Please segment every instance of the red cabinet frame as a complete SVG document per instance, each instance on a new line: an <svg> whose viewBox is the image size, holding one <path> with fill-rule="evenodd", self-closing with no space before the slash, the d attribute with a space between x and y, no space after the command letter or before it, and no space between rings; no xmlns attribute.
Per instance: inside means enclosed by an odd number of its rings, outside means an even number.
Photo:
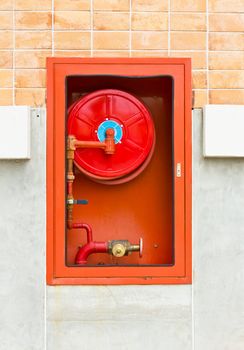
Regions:
<svg viewBox="0 0 244 350"><path fill-rule="evenodd" d="M191 195L191 169L192 165L191 150L191 61L187 58L99 58L47 58L47 65L48 74L47 79L47 283L51 285L74 284L184 284L191 283L191 266L192 262L191 255L191 210L192 206ZM127 76L144 76L167 75L172 77L174 81L174 101L173 105L174 115L174 217L175 236L174 241L174 266L115 266L81 268L66 266L65 261L65 146L65 82L66 76L81 74L91 75L100 74ZM181 176L177 177L177 163L181 163Z"/></svg>

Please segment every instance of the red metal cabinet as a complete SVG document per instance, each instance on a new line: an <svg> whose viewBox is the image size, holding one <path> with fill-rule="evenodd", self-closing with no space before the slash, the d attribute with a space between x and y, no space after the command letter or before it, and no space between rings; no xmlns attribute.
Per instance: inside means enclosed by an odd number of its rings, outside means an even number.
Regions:
<svg viewBox="0 0 244 350"><path fill-rule="evenodd" d="M168 284L191 283L191 68L190 59L139 58L123 59L101 58L48 58L47 109L48 107L47 125L47 284ZM67 228L67 190L66 176L67 172L66 145L69 132L74 133L80 124L78 113L73 119L72 110L93 96L101 95L99 91L108 95L111 91L121 91L123 98L139 99L138 106L144 106L152 118L155 132L155 144L148 163L129 181L107 185L100 181L95 182L79 169L79 165L74 167L75 180L73 185L74 197L87 199L89 204L85 206L74 206L73 213L74 220L90 224L93 230L94 241L111 242L111 240L124 239L136 244L141 236L143 240L143 254L141 258L135 251L131 255L120 258L103 253L91 254L84 265L75 264L75 257L80 245L86 245L86 231ZM93 127L97 119L103 121L103 103L94 108L95 118L91 123L91 117L81 121L82 128L88 130L89 137L96 139L97 127ZM110 108L126 116L118 121L118 128L122 120L128 126L126 115L132 120L133 114L128 103L123 112L115 99ZM142 133L148 141L150 135L145 132L145 125L140 126L135 123L134 130L127 130L127 137L138 138L137 133ZM86 162L97 153L97 160L105 159L101 150L83 152ZM120 167L119 146L115 145L115 153L117 148L117 163ZM104 174L105 166L95 174ZM87 169L93 168L96 161L91 163ZM112 170L117 171L116 166L110 166ZM146 153L150 153L145 142ZM84 123L90 125L86 129Z"/></svg>

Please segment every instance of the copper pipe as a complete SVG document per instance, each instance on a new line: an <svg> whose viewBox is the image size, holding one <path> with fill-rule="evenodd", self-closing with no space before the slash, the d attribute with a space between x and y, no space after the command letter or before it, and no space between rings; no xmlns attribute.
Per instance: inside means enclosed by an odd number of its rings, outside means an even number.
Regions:
<svg viewBox="0 0 244 350"><path fill-rule="evenodd" d="M114 154L115 150L114 133L114 129L110 128L106 130L106 137L104 142L96 141L91 141L77 140L73 135L69 135L68 138L67 159L74 159L74 151L78 148L97 148L104 149L105 153L108 154Z"/></svg>
<svg viewBox="0 0 244 350"><path fill-rule="evenodd" d="M104 142L96 141L85 141L75 140L74 142L74 146L76 149L79 148L97 148L104 149L105 153L108 154L114 154L115 152L114 132L115 131L111 128L106 130L106 137Z"/></svg>
<svg viewBox="0 0 244 350"><path fill-rule="evenodd" d="M73 182L69 181L67 184L67 192L68 196L71 195L72 195L73 191Z"/></svg>
<svg viewBox="0 0 244 350"><path fill-rule="evenodd" d="M73 200L73 184L75 177L73 171L74 150L73 145L73 140L76 139L72 136L68 136L67 143L67 200ZM72 229L73 219L73 204L68 203L70 204L67 204L67 225L69 229Z"/></svg>
<svg viewBox="0 0 244 350"><path fill-rule="evenodd" d="M75 143L76 150L78 148L98 148L105 149L105 146L106 148L105 142L95 141L82 141L76 140Z"/></svg>
<svg viewBox="0 0 244 350"><path fill-rule="evenodd" d="M74 154L75 150L79 148L99 148L104 149L105 154L114 154L115 150L114 133L114 129L110 128L106 130L106 135L105 142L93 141L84 141L78 140L72 135L68 135L67 142L67 198L68 202L67 207L67 225L69 229L73 229L73 203L70 203L74 200L73 193L73 183L75 179L73 170Z"/></svg>
<svg viewBox="0 0 244 350"><path fill-rule="evenodd" d="M67 225L68 229L72 229L73 223L73 205L68 205L67 214Z"/></svg>

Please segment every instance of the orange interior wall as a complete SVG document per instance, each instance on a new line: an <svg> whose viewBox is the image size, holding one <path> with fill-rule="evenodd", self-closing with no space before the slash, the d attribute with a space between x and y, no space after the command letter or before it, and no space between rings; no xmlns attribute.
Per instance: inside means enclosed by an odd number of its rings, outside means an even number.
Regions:
<svg viewBox="0 0 244 350"><path fill-rule="evenodd" d="M127 239L132 243L137 243L142 236L144 243L143 257L139 258L138 253L134 253L127 257L116 258L106 254L94 254L89 257L88 264L93 265L115 264L119 265L130 264L148 265L153 264L173 264L174 256L173 242L174 238L173 216L172 151L172 112L173 82L171 77L130 78L111 76L94 76L86 77L68 77L66 87L67 107L84 93L105 88L120 89L133 94L144 102L151 111L156 131L156 147L150 164L142 174L132 181L126 184L110 186L96 183L87 178L77 170L74 185L74 197L88 199L89 204L85 206L74 206L74 221L87 223L91 225L93 230L93 240L98 241L106 241L116 239ZM67 265L73 265L78 246L86 244L86 234L84 230L67 230L66 235L67 247L66 261Z"/></svg>

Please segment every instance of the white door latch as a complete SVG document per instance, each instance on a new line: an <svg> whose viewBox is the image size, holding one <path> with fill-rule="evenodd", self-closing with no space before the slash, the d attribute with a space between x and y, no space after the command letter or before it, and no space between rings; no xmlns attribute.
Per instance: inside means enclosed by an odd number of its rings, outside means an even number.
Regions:
<svg viewBox="0 0 244 350"><path fill-rule="evenodd" d="M177 163L176 166L176 177L181 177L181 163Z"/></svg>

